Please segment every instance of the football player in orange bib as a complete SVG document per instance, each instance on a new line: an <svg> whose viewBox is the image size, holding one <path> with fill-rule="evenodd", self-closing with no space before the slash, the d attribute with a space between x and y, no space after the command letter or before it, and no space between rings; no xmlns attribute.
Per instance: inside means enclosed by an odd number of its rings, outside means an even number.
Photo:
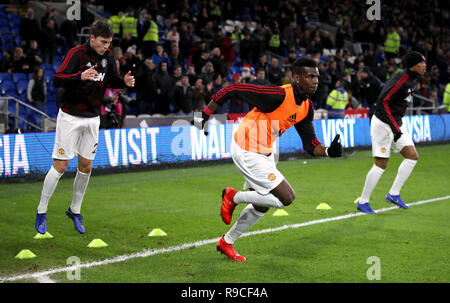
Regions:
<svg viewBox="0 0 450 303"><path fill-rule="evenodd" d="M231 144L231 155L235 164L245 178L244 191L237 191L230 187L223 189L222 194L221 216L225 224L230 225L235 207L239 204L247 204L233 226L217 243L217 250L227 255L232 261L246 261L245 257L239 255L233 248L233 243L245 232L251 227L271 208L283 208L291 204L295 198L295 192L282 174L276 167L276 163L273 151L273 144L289 127L294 126L301 138L304 150L313 156L324 157L340 157L342 153L342 145L338 142L339 134L335 138L329 147L325 147L317 140L313 125L314 109L309 96L313 95L317 89L319 72L316 61L310 58L305 57L296 60L293 64L293 83L279 87L267 86L259 86L248 84L232 84L218 91L204 110L201 117L194 117L194 123L198 128L203 129L211 114L230 98L234 97L254 107L244 118L235 134Z"/></svg>

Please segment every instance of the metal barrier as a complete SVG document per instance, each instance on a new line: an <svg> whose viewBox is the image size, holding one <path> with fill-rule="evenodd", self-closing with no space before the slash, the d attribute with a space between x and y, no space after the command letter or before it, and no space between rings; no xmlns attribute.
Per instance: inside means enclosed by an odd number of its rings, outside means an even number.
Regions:
<svg viewBox="0 0 450 303"><path fill-rule="evenodd" d="M42 132L47 132L52 130L53 126L51 125L56 125L56 120L47 115L46 113L14 97L4 96L0 98L0 116L4 125L4 131L8 128L9 124L10 115L14 116L14 125L15 129L19 129L19 121L23 121L28 125ZM20 116L19 112L20 108L20 105L42 116L42 121L40 126ZM8 104L10 100L15 102L15 112L10 114Z"/></svg>
<svg viewBox="0 0 450 303"><path fill-rule="evenodd" d="M409 106L406 110L406 115L416 115L435 114L440 112L440 108L437 101L436 102L430 99L418 94L413 93L412 96L413 100L410 102Z"/></svg>

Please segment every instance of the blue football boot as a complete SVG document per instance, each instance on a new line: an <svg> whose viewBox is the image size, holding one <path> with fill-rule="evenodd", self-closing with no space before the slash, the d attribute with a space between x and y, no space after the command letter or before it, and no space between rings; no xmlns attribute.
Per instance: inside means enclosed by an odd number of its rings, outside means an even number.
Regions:
<svg viewBox="0 0 450 303"><path fill-rule="evenodd" d="M407 209L409 206L405 204L400 195L391 195L389 192L385 198L388 202L396 204L398 207Z"/></svg>
<svg viewBox="0 0 450 303"><path fill-rule="evenodd" d="M85 233L85 229L82 223L83 217L81 214L73 214L69 206L66 212L66 214L69 218L73 220L75 229L80 233L83 234Z"/></svg>
<svg viewBox="0 0 450 303"><path fill-rule="evenodd" d="M36 230L41 234L45 234L47 230L46 219L46 213L40 214L38 213L36 217L35 226Z"/></svg>
<svg viewBox="0 0 450 303"><path fill-rule="evenodd" d="M357 209L367 214L376 214L376 213L371 207L369 203L365 203L361 204L358 202L357 205Z"/></svg>

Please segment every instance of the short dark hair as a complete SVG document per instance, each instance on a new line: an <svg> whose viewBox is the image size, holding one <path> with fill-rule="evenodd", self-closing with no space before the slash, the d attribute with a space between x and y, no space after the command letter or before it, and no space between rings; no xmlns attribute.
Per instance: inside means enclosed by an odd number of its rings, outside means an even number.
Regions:
<svg viewBox="0 0 450 303"><path fill-rule="evenodd" d="M314 68L318 67L317 62L313 59L309 57L303 57L295 60L292 65L292 70L293 74L297 74L300 75L303 71L305 66L306 67L310 67Z"/></svg>
<svg viewBox="0 0 450 303"><path fill-rule="evenodd" d="M90 30L90 34L94 35L94 37L98 37L100 36L106 38L114 37L113 36L113 31L110 25L105 21L98 19L92 23Z"/></svg>

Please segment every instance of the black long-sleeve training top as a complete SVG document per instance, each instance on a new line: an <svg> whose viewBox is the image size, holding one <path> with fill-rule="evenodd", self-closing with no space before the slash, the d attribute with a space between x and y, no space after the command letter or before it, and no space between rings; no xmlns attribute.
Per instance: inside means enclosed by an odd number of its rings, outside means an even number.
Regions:
<svg viewBox="0 0 450 303"><path fill-rule="evenodd" d="M72 115L84 117L94 117L100 115L100 108L105 92L108 87L119 88L125 87L124 79L118 73L113 55L109 48L102 56L98 54L91 48L89 40L86 44L72 48L67 54L54 76L53 83L54 87L63 87L65 91L62 97L61 104L61 110ZM84 81L81 80L81 73L93 66L95 66L95 69L99 74L95 81L88 80Z"/></svg>

